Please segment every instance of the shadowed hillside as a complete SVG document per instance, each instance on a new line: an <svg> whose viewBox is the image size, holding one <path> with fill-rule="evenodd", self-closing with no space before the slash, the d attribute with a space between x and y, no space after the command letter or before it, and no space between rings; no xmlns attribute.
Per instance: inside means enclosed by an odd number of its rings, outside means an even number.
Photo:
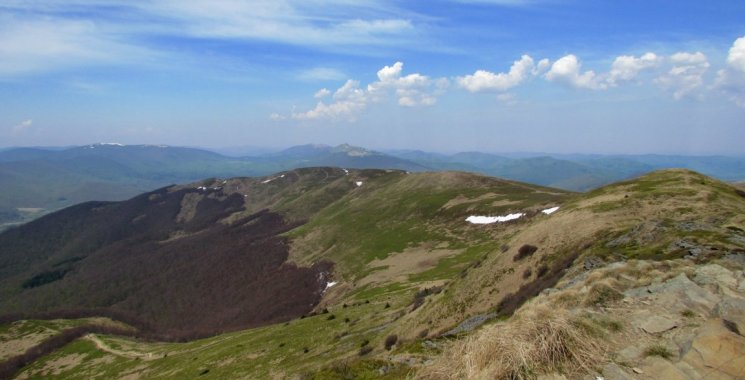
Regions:
<svg viewBox="0 0 745 380"><path fill-rule="evenodd" d="M119 203L85 203L53 214L0 235L0 275L2 279L2 311L30 313L46 311L107 308L133 315L150 323L158 334L170 337L198 336L289 319L310 311L319 300L325 285L324 276L331 268L331 264L321 263L307 267L299 267L286 262L288 251L287 239L279 235L298 224L289 224L281 215L267 211L261 211L232 220L230 224L218 221L244 209L242 194L225 194L218 188L162 189Z"/></svg>

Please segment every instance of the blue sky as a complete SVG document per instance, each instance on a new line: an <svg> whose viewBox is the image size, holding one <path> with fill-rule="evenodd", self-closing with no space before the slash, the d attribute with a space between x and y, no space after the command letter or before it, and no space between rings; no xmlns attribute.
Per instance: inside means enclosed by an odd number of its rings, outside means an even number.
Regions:
<svg viewBox="0 0 745 380"><path fill-rule="evenodd" d="M213 147L244 146L281 147L306 143L349 143L374 148L408 148L449 152L471 150L497 152L536 151L563 153L665 153L742 155L745 134L745 1L684 1L437 0L416 2L374 0L290 1L206 1L5 0L0 3L0 146L69 145L97 142L146 143Z"/></svg>

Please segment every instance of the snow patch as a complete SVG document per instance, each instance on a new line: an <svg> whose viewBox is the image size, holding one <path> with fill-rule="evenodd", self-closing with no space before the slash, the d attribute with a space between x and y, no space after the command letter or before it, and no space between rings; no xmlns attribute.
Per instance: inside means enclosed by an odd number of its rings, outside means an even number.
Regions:
<svg viewBox="0 0 745 380"><path fill-rule="evenodd" d="M207 187L203 186L199 186L197 189L201 191L206 191L207 189Z"/></svg>
<svg viewBox="0 0 745 380"><path fill-rule="evenodd" d="M324 291L327 290L332 287L336 285L338 283L334 281L329 281L331 282L327 282Z"/></svg>
<svg viewBox="0 0 745 380"><path fill-rule="evenodd" d="M356 181L355 183L357 187L359 187L364 183L361 181Z"/></svg>
<svg viewBox="0 0 745 380"><path fill-rule="evenodd" d="M345 173L345 175L349 175L349 170L347 169L342 169Z"/></svg>
<svg viewBox="0 0 745 380"><path fill-rule="evenodd" d="M485 224L500 223L518 219L526 214L522 213L513 213L515 214L510 214L503 216L470 216L465 219L468 222L474 224Z"/></svg>
<svg viewBox="0 0 745 380"><path fill-rule="evenodd" d="M559 206L555 206L557 207L554 207L542 210L541 212L547 215L549 215L553 213L559 209Z"/></svg>
<svg viewBox="0 0 745 380"><path fill-rule="evenodd" d="M280 178L284 178L285 176L285 174L283 174L277 177L273 177L263 181L261 183L265 184L273 181Z"/></svg>
<svg viewBox="0 0 745 380"><path fill-rule="evenodd" d="M100 143L97 145L103 145L114 146L118 146L123 147L124 145L125 144L117 143Z"/></svg>

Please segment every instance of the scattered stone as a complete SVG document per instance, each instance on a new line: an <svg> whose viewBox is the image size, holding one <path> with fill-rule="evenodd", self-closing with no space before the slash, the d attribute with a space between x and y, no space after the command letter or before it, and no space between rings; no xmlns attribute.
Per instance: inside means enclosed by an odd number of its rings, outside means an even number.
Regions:
<svg viewBox="0 0 745 380"><path fill-rule="evenodd" d="M694 221L685 221L677 224L677 228L683 231L687 231L708 230L708 226L698 223Z"/></svg>
<svg viewBox="0 0 745 380"><path fill-rule="evenodd" d="M590 270L604 266L605 262L600 258L595 256L591 256L584 259L584 269L586 270Z"/></svg>
<svg viewBox="0 0 745 380"><path fill-rule="evenodd" d="M643 370L640 369L636 367L634 367L633 366L632 371L637 374L642 374L644 373Z"/></svg>
<svg viewBox="0 0 745 380"><path fill-rule="evenodd" d="M473 330L481 325L487 321L496 317L498 315L495 313L489 313L487 314L482 314L471 317L462 322L455 328L446 332L443 336L451 336L459 334L465 332L469 332Z"/></svg>

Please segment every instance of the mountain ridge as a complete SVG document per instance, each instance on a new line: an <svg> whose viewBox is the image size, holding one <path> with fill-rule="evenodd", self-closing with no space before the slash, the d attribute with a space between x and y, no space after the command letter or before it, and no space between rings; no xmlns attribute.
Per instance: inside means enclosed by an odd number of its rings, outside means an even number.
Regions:
<svg viewBox="0 0 745 380"><path fill-rule="evenodd" d="M14 277L0 276L4 306L19 302L49 302L40 294L53 289L56 297L72 294L58 291L86 278L92 263L118 263L111 254L78 258L79 244L98 242L115 250L132 243L151 251L148 241L178 247L200 267L220 272L220 265L206 261L213 245L217 251L235 251L229 245L265 224L259 218L281 218L288 228L264 236L287 252L285 264L315 273L308 289L321 293L314 305L282 320L267 319L267 324L189 343L187 352L182 346L112 337L95 338L153 358L144 362L114 354L114 364L93 364L93 356L63 371L71 376L85 370L119 377L139 365L148 376L190 376L209 370L212 376L290 377L301 374L323 378L344 372L354 377L385 374L401 379L413 371L426 375L428 361L444 359L444 349L480 332L468 332L481 325L520 328L519 320L537 303L550 305L556 312L569 313L577 307L578 323L588 324L611 345L629 322L603 313L625 297L641 312L663 312L645 309L635 295L623 296L623 292L653 280L666 281L662 268L675 268L672 274L700 272L714 264L741 269L736 257L745 257L745 195L733 186L688 170L663 170L580 194L496 178L457 172L414 173L395 170L359 170L322 167L287 171L260 178L211 179L162 189L128 202L75 205L80 215L110 219L110 223L94 223L101 232L79 227L74 222L52 223L54 214L0 235L0 258L9 259L7 247L38 243L70 248L67 254L54 256L55 250L41 248L26 259L43 258ZM28 232L44 224L86 229L88 237L59 244L67 237L39 240ZM36 374L52 361L80 351L101 353L96 342L84 337L24 370ZM277 293L270 283L257 283L276 305L285 293ZM150 260L164 254L159 247L146 255L120 252L119 256ZM197 313L215 312L219 296L198 296L212 303ZM492 216L492 224L469 224L469 216ZM641 358L628 359L651 374L658 373ZM36 275L56 269L71 269L60 278ZM644 338L652 343L677 344L661 335ZM688 323L682 327L696 336L707 331ZM618 266L624 266L623 277L607 279ZM141 261L152 277L160 266ZM725 314L737 326L745 326L745 319ZM327 261L321 278L311 268ZM177 301L172 289L152 286ZM169 304L154 297L162 315ZM200 295L191 284L175 287ZM181 263L181 277L195 278ZM149 216L142 210L171 210ZM9 245L8 236L27 236ZM562 292L577 281L587 285ZM728 294L737 294L738 276L730 290ZM103 299L83 292L83 299ZM244 313L253 309L247 304L240 304ZM94 282L98 291L105 290L102 282ZM460 364L443 364L454 371ZM250 249L234 246L248 256ZM705 309L717 314L712 303Z"/></svg>

